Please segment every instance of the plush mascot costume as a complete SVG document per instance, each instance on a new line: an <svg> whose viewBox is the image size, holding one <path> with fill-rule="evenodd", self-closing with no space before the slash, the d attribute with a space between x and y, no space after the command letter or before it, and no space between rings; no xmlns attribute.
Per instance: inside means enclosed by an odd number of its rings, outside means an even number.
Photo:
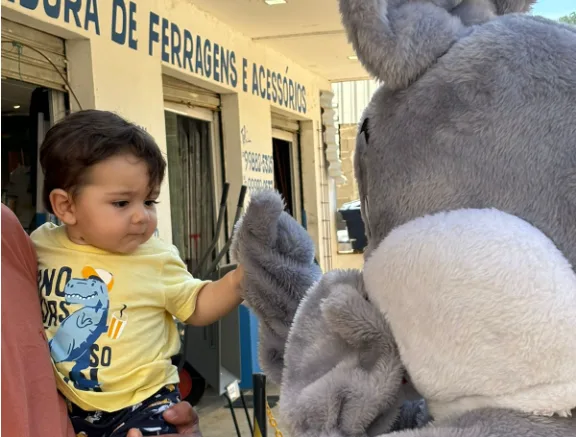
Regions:
<svg viewBox="0 0 576 437"><path fill-rule="evenodd" d="M576 28L526 14L533 0L339 0L344 25L364 67L383 83L360 120L355 157L355 168L368 240L363 271L335 271L322 274L314 262L314 247L306 233L283 209L282 199L274 191L255 194L236 232L233 253L247 270L243 286L246 302L260 318L260 359L264 370L281 388L280 412L290 437L350 437L394 435L400 437L576 437L576 419L570 414L576 407L576 75Z"/></svg>

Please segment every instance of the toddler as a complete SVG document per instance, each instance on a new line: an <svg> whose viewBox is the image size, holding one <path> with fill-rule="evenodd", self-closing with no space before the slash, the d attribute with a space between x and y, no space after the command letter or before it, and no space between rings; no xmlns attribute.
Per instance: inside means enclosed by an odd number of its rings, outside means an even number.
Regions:
<svg viewBox="0 0 576 437"><path fill-rule="evenodd" d="M43 310L45 331L60 391L68 401L71 419L77 434L90 437L124 437L130 428L139 428L145 436L177 432L162 419L162 411L179 401L177 370L170 359L180 351L180 338L173 316L183 322L197 326L210 325L241 304L239 289L243 271L240 267L213 283L193 278L180 258L176 248L153 236L157 225L156 205L165 173L166 164L159 148L151 136L141 129L110 112L90 110L74 113L50 129L40 149L40 159L44 175L43 200L47 210L63 222L61 226L47 223L31 234L39 259L38 283Z"/></svg>

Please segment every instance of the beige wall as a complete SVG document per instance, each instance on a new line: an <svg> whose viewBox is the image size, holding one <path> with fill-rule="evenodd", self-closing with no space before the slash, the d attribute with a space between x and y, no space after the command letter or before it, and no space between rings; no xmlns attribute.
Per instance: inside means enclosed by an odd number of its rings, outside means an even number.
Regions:
<svg viewBox="0 0 576 437"><path fill-rule="evenodd" d="M240 184L247 181L254 185L271 185L272 174L254 171L246 162L244 152L272 155L271 111L275 110L302 122L303 130L301 137L303 168L304 199L310 233L316 242L319 260L323 259L325 232L320 225L320 185L314 165L318 164L321 145L320 128L320 90L331 90L329 82L296 64L281 54L251 40L233 29L194 7L189 0L140 0L132 2L125 0L89 0L74 2L81 5L77 24L73 11L64 11L65 5L73 3L36 0L2 0L2 16L66 39L69 81L84 109L93 108L115 111L143 127L155 137L162 149L166 150L162 80L163 73L222 94L222 124L227 180L231 183L230 206L234 210ZM290 79L296 89L301 90L299 99L274 103L272 80L279 73L289 89ZM168 187L164 186L159 213L159 230L161 238L171 239L170 211ZM127 39L122 45L112 39L113 29L120 32L124 24L132 30L132 48ZM230 66L226 75L216 51L235 66L235 73ZM202 70L196 68L197 41L202 49ZM45 10L45 4L62 5L58 10ZM257 89L253 93L254 67L256 67ZM193 45L193 53L190 64L185 56ZM73 111L79 106L71 99ZM113 9L118 19L113 23Z"/></svg>
<svg viewBox="0 0 576 437"><path fill-rule="evenodd" d="M337 254L334 259L334 263L333 268L336 269L354 269L363 270L364 261L363 254Z"/></svg>

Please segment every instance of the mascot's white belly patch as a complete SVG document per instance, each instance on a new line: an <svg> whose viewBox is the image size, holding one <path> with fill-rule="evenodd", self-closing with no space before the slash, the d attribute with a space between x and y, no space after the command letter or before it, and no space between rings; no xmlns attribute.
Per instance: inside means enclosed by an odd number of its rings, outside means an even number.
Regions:
<svg viewBox="0 0 576 437"><path fill-rule="evenodd" d="M565 414L576 406L576 276L568 262L545 235L520 218L492 209L469 209L436 214L414 220L393 230L372 254L365 265L364 278L368 295L386 316L398 345L402 359L416 388L428 401L433 415L437 418L484 407L500 407L541 414Z"/></svg>

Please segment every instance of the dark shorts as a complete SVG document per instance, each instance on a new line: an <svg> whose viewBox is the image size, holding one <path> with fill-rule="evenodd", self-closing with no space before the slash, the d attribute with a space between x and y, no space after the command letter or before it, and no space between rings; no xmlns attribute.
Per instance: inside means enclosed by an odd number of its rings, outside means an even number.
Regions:
<svg viewBox="0 0 576 437"><path fill-rule="evenodd" d="M176 429L165 421L162 415L166 409L180 401L180 396L176 386L171 385L162 389L149 398L138 404L112 413L99 411L85 411L73 404L69 404L70 418L76 433L78 437L125 437L130 429L135 428L140 430L144 436L154 436L177 433Z"/></svg>

